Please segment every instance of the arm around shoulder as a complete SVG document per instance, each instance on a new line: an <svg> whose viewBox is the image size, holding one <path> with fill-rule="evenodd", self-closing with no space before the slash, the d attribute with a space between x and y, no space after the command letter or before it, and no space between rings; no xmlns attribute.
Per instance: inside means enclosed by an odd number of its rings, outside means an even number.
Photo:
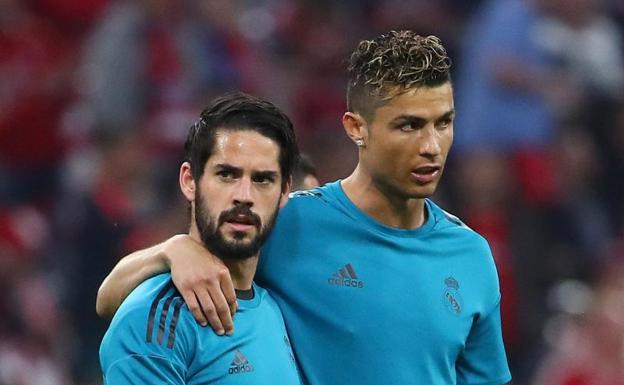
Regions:
<svg viewBox="0 0 624 385"><path fill-rule="evenodd" d="M172 237L160 244L133 253L123 258L104 281L98 292L96 310L101 317L112 317L128 294L143 281L157 274L171 270L172 279L196 321L203 325L210 324L217 334L233 333L232 317L237 308L235 292L228 269L219 258L214 257L200 242L185 234L181 234Z"/></svg>
<svg viewBox="0 0 624 385"><path fill-rule="evenodd" d="M111 318L115 313L123 301L133 289L137 287L140 283L153 276L164 272L169 271L169 261L167 257L167 251L176 240L187 235L176 235L157 245L142 250L136 251L122 258L104 280L98 290L96 302L96 311L99 316L103 318Z"/></svg>

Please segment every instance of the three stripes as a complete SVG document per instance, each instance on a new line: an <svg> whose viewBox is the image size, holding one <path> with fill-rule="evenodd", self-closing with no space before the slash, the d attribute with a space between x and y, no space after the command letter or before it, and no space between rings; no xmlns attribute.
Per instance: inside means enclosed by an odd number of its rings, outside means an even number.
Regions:
<svg viewBox="0 0 624 385"><path fill-rule="evenodd" d="M338 278L358 279L357 275L354 270L352 264L348 263L335 274L333 275Z"/></svg>
<svg viewBox="0 0 624 385"><path fill-rule="evenodd" d="M165 301L161 310L158 324L157 343L162 344L164 338L168 313L173 302L173 315L172 315L168 330L169 334L167 342L167 348L172 349L175 341L175 332L177 325L181 307L184 303L178 291L174 288L173 284L170 280L169 283L162 288L153 301L151 305L148 318L146 338L146 342L152 343L154 332L154 325L158 306L161 301L170 290L173 289L172 293Z"/></svg>

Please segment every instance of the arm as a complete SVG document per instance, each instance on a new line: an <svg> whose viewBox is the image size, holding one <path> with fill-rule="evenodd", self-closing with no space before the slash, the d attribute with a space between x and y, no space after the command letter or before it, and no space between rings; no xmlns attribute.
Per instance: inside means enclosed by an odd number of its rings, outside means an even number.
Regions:
<svg viewBox="0 0 624 385"><path fill-rule="evenodd" d="M474 322L466 342L465 348L460 355L456 364L457 384L485 384L498 385L508 383L511 379L511 375L508 368L505 350L503 343L500 319L500 297L495 305L489 312L478 317Z"/></svg>
<svg viewBox="0 0 624 385"><path fill-rule="evenodd" d="M509 370L502 333L500 310L501 297L498 276L494 260L488 242L480 236L475 246L474 257L483 259L479 262L484 266L479 281L483 284L482 288L483 304L479 306L480 311L473 315L472 326L466 338L464 348L456 359L456 375L458 385L502 385L511 381L511 374Z"/></svg>
<svg viewBox="0 0 624 385"><path fill-rule="evenodd" d="M164 357L160 357L155 355L144 355L137 354L126 356L114 362L104 373L104 385L124 384L141 385L148 383L157 384L185 385L185 380L184 369L173 363Z"/></svg>
<svg viewBox="0 0 624 385"><path fill-rule="evenodd" d="M213 256L198 242L188 235L183 234L174 236L159 244L130 254L121 260L103 282L98 291L96 306L97 314L103 317L112 317L121 303L133 289L145 280L157 274L171 270L173 281L197 321L204 326L209 323L217 334L233 333L232 316L236 310L236 296L227 267L217 258Z"/></svg>
<svg viewBox="0 0 624 385"><path fill-rule="evenodd" d="M123 301L134 288L147 279L157 274L165 272L169 270L164 254L165 243L171 240L170 239L162 243L143 250L137 251L130 254L120 260L108 276L103 281L97 293L96 306L96 311L99 316L105 318L111 318L115 313Z"/></svg>

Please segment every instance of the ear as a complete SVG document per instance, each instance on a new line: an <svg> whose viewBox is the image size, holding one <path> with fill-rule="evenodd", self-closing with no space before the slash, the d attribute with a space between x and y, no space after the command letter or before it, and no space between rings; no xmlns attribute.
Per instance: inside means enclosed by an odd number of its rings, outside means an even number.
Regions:
<svg viewBox="0 0 624 385"><path fill-rule="evenodd" d="M185 162L180 166L179 179L180 188L185 198L190 202L194 202L195 198L196 186L191 170L191 166L189 162Z"/></svg>
<svg viewBox="0 0 624 385"><path fill-rule="evenodd" d="M350 112L346 112L343 116L342 120L343 126L346 132L350 139L360 147L364 147L368 140L368 130L366 120L358 113Z"/></svg>
<svg viewBox="0 0 624 385"><path fill-rule="evenodd" d="M289 177L289 179L281 193L279 203L279 208L283 208L286 204L288 201L289 197L292 187L292 181L293 183L292 177Z"/></svg>

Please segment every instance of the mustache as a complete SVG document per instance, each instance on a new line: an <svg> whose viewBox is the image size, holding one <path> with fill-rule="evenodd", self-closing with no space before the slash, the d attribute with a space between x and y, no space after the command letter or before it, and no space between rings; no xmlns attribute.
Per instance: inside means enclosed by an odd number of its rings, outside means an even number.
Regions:
<svg viewBox="0 0 624 385"><path fill-rule="evenodd" d="M261 225L261 220L259 216L251 211L249 207L245 205L238 205L228 210L224 211L220 214L218 222L220 226L226 222L238 222L243 221L248 223L254 226L259 229Z"/></svg>

